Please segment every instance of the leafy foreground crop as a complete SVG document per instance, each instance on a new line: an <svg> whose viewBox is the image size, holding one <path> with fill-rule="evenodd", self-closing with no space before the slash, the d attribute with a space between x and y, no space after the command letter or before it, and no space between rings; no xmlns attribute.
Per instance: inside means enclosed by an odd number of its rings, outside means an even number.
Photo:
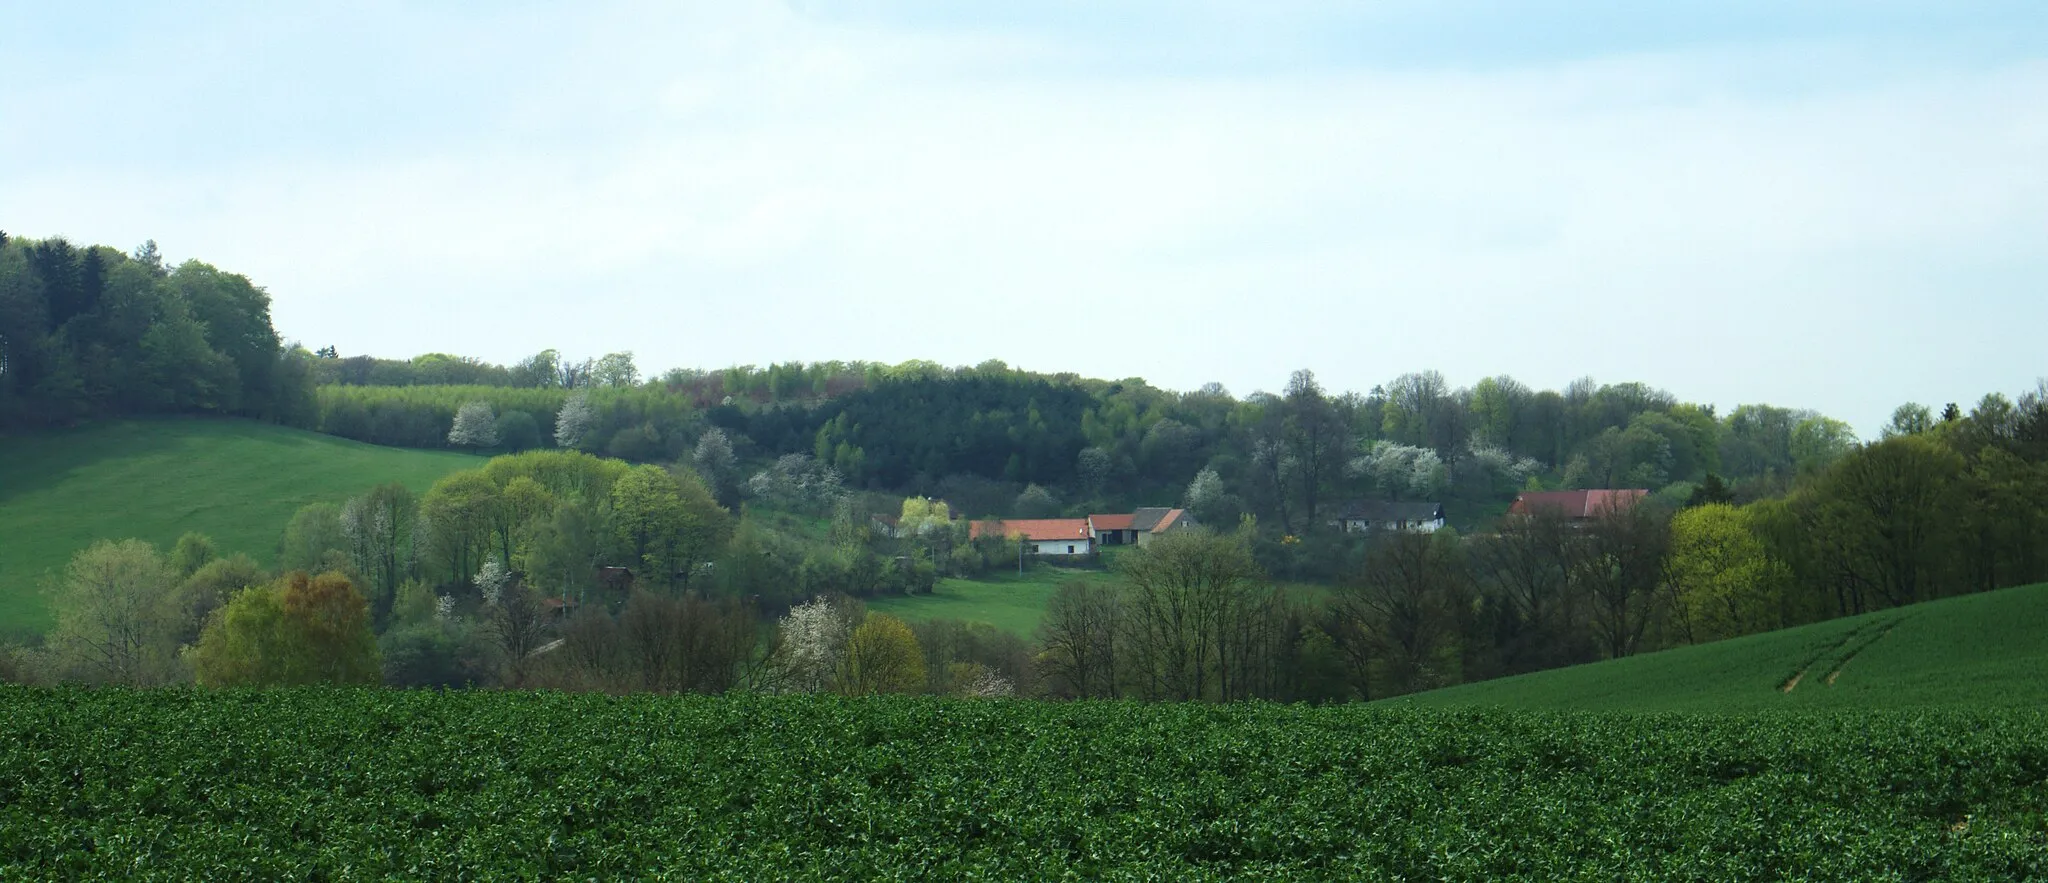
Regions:
<svg viewBox="0 0 2048 883"><path fill-rule="evenodd" d="M2033 712L1725 717L1405 709L996 702L798 697L667 698L548 694L309 690L233 692L0 688L0 879L80 877L233 879L510 878L1310 878L1617 880L2048 880L2048 717Z"/></svg>

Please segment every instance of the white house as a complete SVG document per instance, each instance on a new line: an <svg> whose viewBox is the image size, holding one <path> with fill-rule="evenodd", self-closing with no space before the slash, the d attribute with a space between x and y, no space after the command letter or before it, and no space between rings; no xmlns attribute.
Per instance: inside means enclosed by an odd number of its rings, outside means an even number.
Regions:
<svg viewBox="0 0 2048 883"><path fill-rule="evenodd" d="M1366 533L1388 531L1431 533L1446 525L1442 504L1433 502L1356 501L1344 506L1332 523L1343 531Z"/></svg>
<svg viewBox="0 0 2048 883"><path fill-rule="evenodd" d="M1011 519L973 522L970 534L976 538L999 530L1002 536L1017 538L1025 544L1027 554L1064 557L1089 555L1094 553L1094 538L1087 518L1066 518L1062 519Z"/></svg>

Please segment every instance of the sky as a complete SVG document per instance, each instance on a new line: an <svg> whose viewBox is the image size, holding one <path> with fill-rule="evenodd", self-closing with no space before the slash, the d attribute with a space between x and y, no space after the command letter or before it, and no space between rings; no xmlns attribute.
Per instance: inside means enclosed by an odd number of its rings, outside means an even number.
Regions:
<svg viewBox="0 0 2048 883"><path fill-rule="evenodd" d="M1828 0L1196 2L352 3L0 3L0 230L129 248L152 238L173 261L195 258L247 276L270 292L279 333L308 346L394 358L438 350L508 363L548 347L576 357L631 350L644 371L831 359L1009 365L1187 389L1278 390L1301 367L1332 389L1365 391L1407 371L1438 369L1456 386L1503 373L1544 389L1581 377L1646 383L1723 411L1752 401L1819 410L1872 437L1900 402L1944 403L2031 389L2048 363L2048 3Z"/></svg>

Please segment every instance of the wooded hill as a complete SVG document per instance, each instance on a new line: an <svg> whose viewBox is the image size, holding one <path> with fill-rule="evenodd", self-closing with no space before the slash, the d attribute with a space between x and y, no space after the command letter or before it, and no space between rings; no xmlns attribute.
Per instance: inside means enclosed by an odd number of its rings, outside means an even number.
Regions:
<svg viewBox="0 0 2048 883"><path fill-rule="evenodd" d="M580 480L515 482L547 459L445 478L416 499L402 488L365 489L354 505L299 512L284 531L302 564L354 569L378 625L391 619L410 583L418 619L442 596L483 605L482 565L531 574L548 595L589 588L594 564L639 564L666 595L713 594L779 618L805 597L925 592L942 576L984 572L1015 554L942 531L916 538L874 536L866 515L899 510L907 497L941 497L953 514L1043 517L1182 504L1221 535L1196 551L1222 562L1237 593L1209 628L1246 630L1184 637L1207 649L1169 678L1156 669L1171 641L1132 656L1131 623L1150 622L1142 587L1054 594L1045 619L1118 635L1107 644L1070 644L1066 671L1095 664L1072 653L1113 654L1105 681L1042 672L1049 695L1318 698L1372 697L1736 636L2048 578L2048 384L2014 400L1988 394L1970 410L1902 405L1879 440L1860 444L1842 423L1811 412L1748 404L1724 414L1633 382L1538 391L1503 376L1454 389L1436 372L1409 373L1364 393L1326 391L1308 370L1294 372L1280 393L1170 392L1145 383L1026 372L993 362L971 367L821 363L643 375L628 352L572 362L549 350L507 367L442 355L390 361L280 345L261 288L193 261L166 271L148 246L132 254L16 239L0 245L0 422L15 429L133 413L247 414L378 444L504 452L559 446L613 459L568 458ZM1458 530L1371 538L1339 532L1332 522L1348 500L1442 501ZM1522 490L1616 487L1652 490L1646 505L1585 520L1498 517ZM1336 586L1329 604L1307 606L1257 588L1275 580ZM386 538L374 551L357 541L368 525ZM814 536L776 521L810 520ZM110 355L140 351L139 368Z"/></svg>

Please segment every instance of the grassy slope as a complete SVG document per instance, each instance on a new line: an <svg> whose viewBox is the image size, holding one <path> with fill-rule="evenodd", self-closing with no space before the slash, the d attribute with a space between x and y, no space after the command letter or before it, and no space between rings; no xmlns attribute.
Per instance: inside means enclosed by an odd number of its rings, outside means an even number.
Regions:
<svg viewBox="0 0 2048 883"><path fill-rule="evenodd" d="M1430 705L1489 705L1535 709L1749 711L1759 710L1926 706L2039 707L2048 703L2048 583L1926 603L1884 612L1657 653L1445 689L1393 701ZM1796 671L1805 673L1789 693L1779 689Z"/></svg>
<svg viewBox="0 0 2048 883"><path fill-rule="evenodd" d="M298 507L316 501L339 501L382 482L399 481L420 492L442 475L482 462L471 455L383 448L312 433L246 421L161 420L111 422L78 429L0 438L0 633L46 629L50 614L37 588L44 574L60 571L71 555L100 538L140 537L167 549L185 530L209 534L223 552L246 552L268 564L285 523Z"/></svg>
<svg viewBox="0 0 2048 883"><path fill-rule="evenodd" d="M985 579L941 578L933 594L909 597L893 596L867 600L869 609L912 621L947 618L988 623L1027 639L1034 637L1049 600L1060 585L1072 579L1095 585L1120 584L1120 578L1108 570L1061 567L1040 563L1020 576L1013 571L993 573ZM1319 604L1329 595L1329 587L1307 583L1281 583L1280 589L1301 603Z"/></svg>
<svg viewBox="0 0 2048 883"><path fill-rule="evenodd" d="M947 618L984 622L1026 638L1033 635L1043 615L1047 602L1061 584L1070 580L1098 583L1113 582L1117 577L1106 571L1035 564L1023 575L999 572L983 580L949 578L941 579L932 595L878 598L867 601L869 609L912 621Z"/></svg>

